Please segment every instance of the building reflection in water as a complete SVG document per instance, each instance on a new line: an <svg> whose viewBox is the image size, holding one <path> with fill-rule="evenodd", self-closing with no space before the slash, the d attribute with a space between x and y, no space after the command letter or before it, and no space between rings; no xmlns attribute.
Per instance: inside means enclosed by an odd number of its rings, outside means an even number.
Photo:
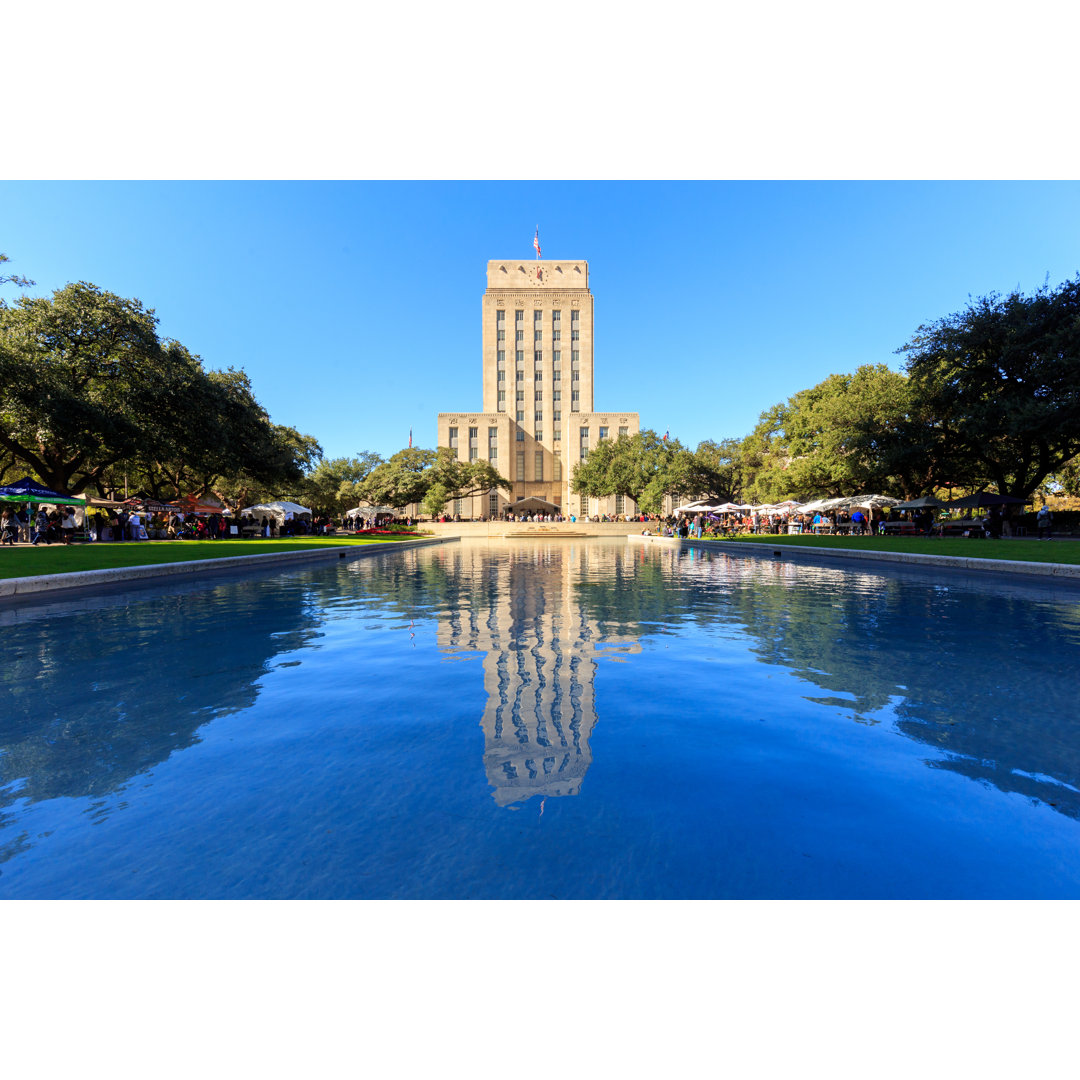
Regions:
<svg viewBox="0 0 1080 1080"><path fill-rule="evenodd" d="M450 610L439 623L438 642L444 652L475 651L484 653L483 668L487 700L481 723L484 734L484 768L497 805L506 806L532 798L577 795L591 762L590 738L597 719L594 683L599 659L641 650L636 640L611 642L580 602L576 587L589 577L590 560L611 561L612 552L570 543L537 541L507 548L492 562L490 549L465 545L453 554L463 577L472 579L471 605Z"/></svg>

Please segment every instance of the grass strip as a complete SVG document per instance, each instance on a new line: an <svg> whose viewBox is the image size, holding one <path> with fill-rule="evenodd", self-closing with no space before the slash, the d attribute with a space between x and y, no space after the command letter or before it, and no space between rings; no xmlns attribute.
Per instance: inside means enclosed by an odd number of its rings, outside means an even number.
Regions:
<svg viewBox="0 0 1080 1080"><path fill-rule="evenodd" d="M409 536L389 536L367 537L343 536L242 540L145 541L141 542L59 544L0 548L0 579L152 565L311 549L360 545L391 545L402 540L418 538Z"/></svg>
<svg viewBox="0 0 1080 1080"><path fill-rule="evenodd" d="M1008 560L1033 563L1080 564L1080 542L1060 541L1040 542L1034 539L1009 539L993 540L956 537L937 538L868 536L864 537L791 535L739 535L731 540L777 546L862 551L873 551L986 559ZM714 541L720 548L727 541L719 539Z"/></svg>

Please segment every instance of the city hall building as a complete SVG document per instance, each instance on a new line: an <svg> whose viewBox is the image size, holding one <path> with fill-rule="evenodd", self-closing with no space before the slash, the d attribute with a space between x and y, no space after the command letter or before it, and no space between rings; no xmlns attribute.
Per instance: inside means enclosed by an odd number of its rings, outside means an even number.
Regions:
<svg viewBox="0 0 1080 1080"><path fill-rule="evenodd" d="M501 490L453 501L445 512L473 519L500 517L522 498L537 497L558 506L564 515L635 514L634 502L621 496L587 499L570 493L572 470L600 440L639 432L639 416L636 412L594 410L594 301L588 285L588 263L582 260L493 260L487 264L487 287L482 300L482 410L439 414L437 446L455 449L461 460L487 459L514 486L511 496Z"/></svg>

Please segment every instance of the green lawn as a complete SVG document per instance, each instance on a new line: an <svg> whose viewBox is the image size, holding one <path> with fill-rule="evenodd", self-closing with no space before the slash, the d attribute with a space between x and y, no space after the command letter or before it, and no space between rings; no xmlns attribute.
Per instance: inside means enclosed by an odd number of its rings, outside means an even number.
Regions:
<svg viewBox="0 0 1080 1080"><path fill-rule="evenodd" d="M334 537L237 540L163 541L75 544L67 546L60 544L0 548L0 578L55 574L121 567L129 567L246 555L257 555L332 546L391 544L410 537L366 537L342 536Z"/></svg>
<svg viewBox="0 0 1080 1080"><path fill-rule="evenodd" d="M809 547L864 551L881 551L977 558L997 559L1047 563L1080 564L1080 543L1067 540L1039 541L1035 539L1009 539L995 540L952 537L931 539L911 537L844 537L786 535L748 536L733 537L738 541L759 543L772 546ZM725 541L717 540L717 545L722 546Z"/></svg>

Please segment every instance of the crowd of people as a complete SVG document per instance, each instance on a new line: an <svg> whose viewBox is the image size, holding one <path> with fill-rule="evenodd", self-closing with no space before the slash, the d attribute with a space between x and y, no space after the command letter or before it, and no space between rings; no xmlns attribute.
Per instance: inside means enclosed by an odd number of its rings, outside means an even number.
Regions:
<svg viewBox="0 0 1080 1080"><path fill-rule="evenodd" d="M0 540L5 547L27 542L32 545L60 543L69 544L77 539L92 542L122 542L156 540L218 539L264 537L268 538L327 535L336 531L337 523L324 514L309 521L306 517L291 515L280 521L273 515L263 515L259 519L247 513L238 517L226 511L219 513L150 512L120 507L85 510L68 506L57 507L20 505L16 504L0 510Z"/></svg>

